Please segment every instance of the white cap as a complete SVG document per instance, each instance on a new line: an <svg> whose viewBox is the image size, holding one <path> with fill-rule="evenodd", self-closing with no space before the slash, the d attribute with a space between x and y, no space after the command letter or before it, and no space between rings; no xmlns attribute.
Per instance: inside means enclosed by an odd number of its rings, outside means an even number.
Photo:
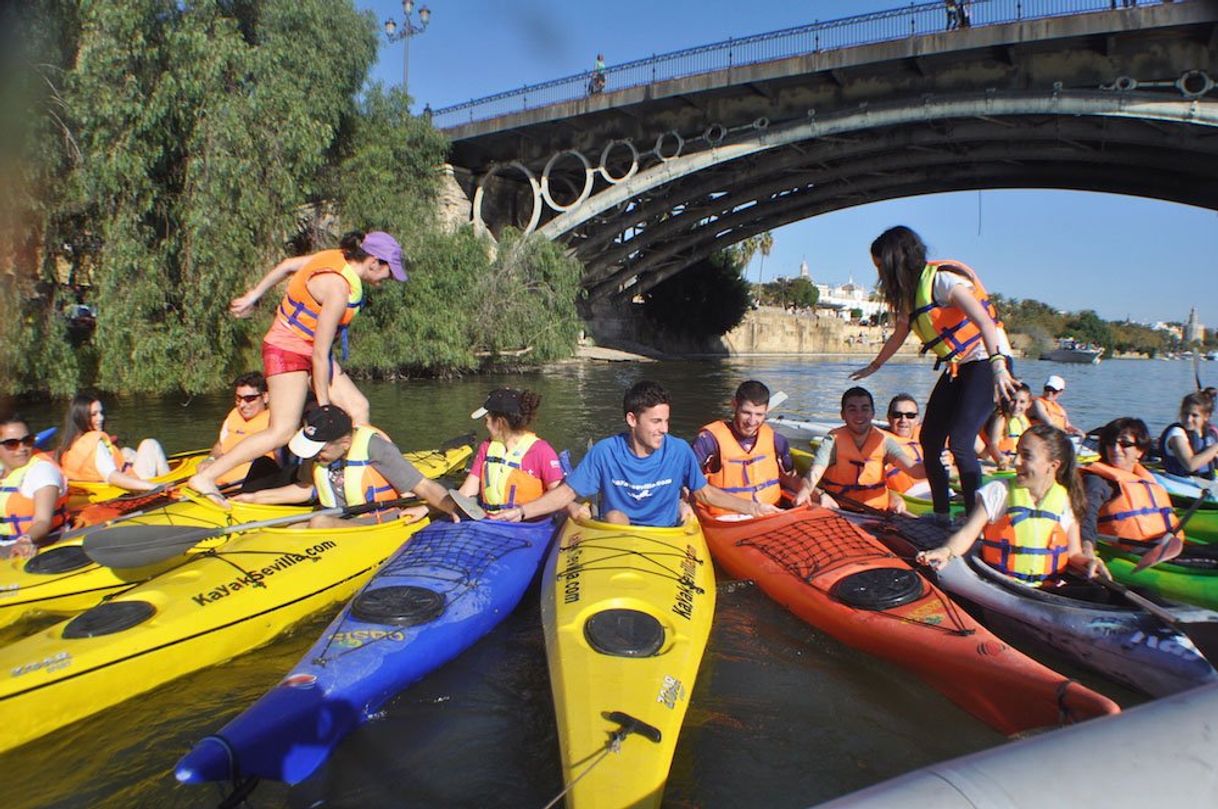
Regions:
<svg viewBox="0 0 1218 809"><path fill-rule="evenodd" d="M1050 388L1059 392L1064 391L1065 387L1065 381L1060 375L1051 375L1046 380L1044 384L1044 388Z"/></svg>

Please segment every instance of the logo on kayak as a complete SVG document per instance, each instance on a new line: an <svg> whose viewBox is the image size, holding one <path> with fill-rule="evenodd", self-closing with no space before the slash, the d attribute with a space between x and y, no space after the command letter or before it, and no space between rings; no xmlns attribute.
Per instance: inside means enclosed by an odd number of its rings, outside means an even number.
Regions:
<svg viewBox="0 0 1218 809"><path fill-rule="evenodd" d="M338 546L334 541L326 540L306 549L301 553L292 552L281 555L275 561L260 569L251 571L209 591L193 595L192 599L198 606L202 607L220 600L247 588L258 587L265 587L264 580L301 562L319 558L327 551Z"/></svg>
<svg viewBox="0 0 1218 809"><path fill-rule="evenodd" d="M305 689L315 687L317 679L316 675L304 673L297 674L290 675L282 680L280 684L286 687Z"/></svg>
<svg viewBox="0 0 1218 809"><path fill-rule="evenodd" d="M663 681L657 698L657 702L661 703L670 709L674 709L677 701L685 699L685 689L681 681L670 675L666 675Z"/></svg>
<svg viewBox="0 0 1218 809"><path fill-rule="evenodd" d="M906 617L907 619L921 623L936 626L942 624L946 618L946 615L942 605L937 600L932 600L910 612Z"/></svg>
<svg viewBox="0 0 1218 809"><path fill-rule="evenodd" d="M567 564L565 570L557 575L564 580L563 587L563 604L579 603L580 599L580 564L582 549L577 545L573 545L567 555ZM578 539L577 535L573 541Z"/></svg>
<svg viewBox="0 0 1218 809"><path fill-rule="evenodd" d="M20 665L11 670L11 677L17 677L40 670L50 672L65 668L71 665L72 660L70 652L62 651L39 660Z"/></svg>
<svg viewBox="0 0 1218 809"><path fill-rule="evenodd" d="M9 585L0 585L0 596L11 595L16 593L20 588L20 584L11 584Z"/></svg>
<svg viewBox="0 0 1218 809"><path fill-rule="evenodd" d="M680 563L680 576L677 582L676 600L672 608L672 612L690 621L694 610L694 595L701 592L701 588L697 587L694 580L698 562L695 548L691 545L687 545L685 554Z"/></svg>
<svg viewBox="0 0 1218 809"><path fill-rule="evenodd" d="M402 642L406 639L405 633L400 630L353 630L334 633L331 639L334 645L350 649L359 648L369 643L384 640Z"/></svg>

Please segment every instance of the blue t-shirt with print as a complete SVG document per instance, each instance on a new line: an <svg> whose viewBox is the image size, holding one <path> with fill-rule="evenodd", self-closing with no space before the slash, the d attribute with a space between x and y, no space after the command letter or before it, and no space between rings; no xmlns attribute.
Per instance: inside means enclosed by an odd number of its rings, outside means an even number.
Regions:
<svg viewBox="0 0 1218 809"><path fill-rule="evenodd" d="M673 526L679 522L679 503L682 486L694 492L706 486L707 481L689 444L666 434L659 450L641 458L631 451L627 433L620 433L595 443L565 482L582 498L599 493L602 514L614 509L625 513L633 524L655 526Z"/></svg>

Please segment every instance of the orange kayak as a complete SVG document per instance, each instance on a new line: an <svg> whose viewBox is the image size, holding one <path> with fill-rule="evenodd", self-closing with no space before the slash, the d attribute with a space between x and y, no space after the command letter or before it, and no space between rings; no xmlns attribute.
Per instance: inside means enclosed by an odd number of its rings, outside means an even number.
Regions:
<svg viewBox="0 0 1218 809"><path fill-rule="evenodd" d="M805 507L762 518L720 519L698 513L713 558L732 577L753 580L766 594L805 621L849 645L909 669L961 707L1000 732L1010 734L1113 714L1120 710L1115 702L1036 662L998 639L870 535L835 512L817 507Z"/></svg>

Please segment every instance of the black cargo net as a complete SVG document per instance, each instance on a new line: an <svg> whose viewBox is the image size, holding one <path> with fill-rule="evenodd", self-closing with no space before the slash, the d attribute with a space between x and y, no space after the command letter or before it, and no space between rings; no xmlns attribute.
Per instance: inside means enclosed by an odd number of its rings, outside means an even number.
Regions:
<svg viewBox="0 0 1218 809"><path fill-rule="evenodd" d="M564 557L566 566L557 571L555 578L560 580L589 571L628 571L657 576L679 582L684 581L694 593L703 594L704 588L696 586L682 570L682 561L688 558L697 565L704 565L705 559L697 556L689 557L683 548L678 548L671 542L642 533L631 533L629 526L623 526L621 534L601 535L564 547L563 552L576 547L581 551L581 562L571 565L569 555Z"/></svg>

